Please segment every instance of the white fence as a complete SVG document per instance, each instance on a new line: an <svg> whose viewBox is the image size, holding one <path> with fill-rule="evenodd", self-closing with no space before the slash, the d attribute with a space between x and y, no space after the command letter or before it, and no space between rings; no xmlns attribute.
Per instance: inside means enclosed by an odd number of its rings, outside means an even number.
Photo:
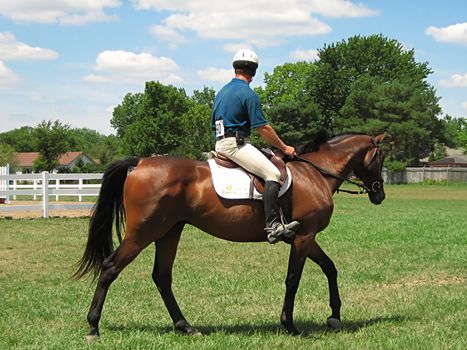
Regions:
<svg viewBox="0 0 467 350"><path fill-rule="evenodd" d="M4 166L0 167L0 176L3 175L8 175L10 171L10 168L8 163L6 166ZM0 180L0 191L8 189L8 181L6 180ZM8 204L9 202L9 197L7 196L1 196L0 194L0 199L6 203Z"/></svg>
<svg viewBox="0 0 467 350"><path fill-rule="evenodd" d="M79 202L82 202L83 197L89 196L96 197L99 193L103 174L56 174L45 172L39 174L17 174L13 175L5 174L0 175L0 197L16 199L19 196L31 196L35 200L40 196L43 203L32 205L0 205L0 212L27 211L42 210L42 216L46 218L49 217L49 210L90 209L93 204L91 203L79 203L53 204L49 202L49 197L54 197L58 201L61 196L75 196ZM96 181L100 183L87 183L91 180Z"/></svg>

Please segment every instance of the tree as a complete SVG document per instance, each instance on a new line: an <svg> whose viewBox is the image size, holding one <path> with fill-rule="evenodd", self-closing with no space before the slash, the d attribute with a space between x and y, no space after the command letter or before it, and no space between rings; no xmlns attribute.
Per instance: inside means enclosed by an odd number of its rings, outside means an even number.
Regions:
<svg viewBox="0 0 467 350"><path fill-rule="evenodd" d="M117 132L117 136L122 138L125 136L125 132L128 126L133 124L144 117L144 103L145 93L137 93L133 94L129 93L130 94L126 94L121 104L114 108L113 116L110 122L111 124Z"/></svg>
<svg viewBox="0 0 467 350"><path fill-rule="evenodd" d="M59 120L51 121L42 121L33 131L33 136L36 150L39 151L40 155L38 159L33 163L33 171L52 171L58 164L58 159L60 155L68 151L68 140L67 142L69 126L68 124L62 124Z"/></svg>
<svg viewBox="0 0 467 350"><path fill-rule="evenodd" d="M15 149L11 146L8 144L1 144L0 142L0 166L4 166L7 164L11 164L9 165L14 166L15 162Z"/></svg>
<svg viewBox="0 0 467 350"><path fill-rule="evenodd" d="M98 159L101 165L106 165L117 159L122 158L124 155L122 149L122 144L121 139L114 135L108 135L103 141L96 145L92 149L92 155Z"/></svg>
<svg viewBox="0 0 467 350"><path fill-rule="evenodd" d="M432 151L436 143L444 139L444 126L437 118L441 111L434 88L427 83L426 78L432 73L427 63L416 63L413 50L405 51L399 42L385 38L381 35L373 35L368 37L355 36L345 41L327 46L320 50L320 59L316 64L317 68L312 77L310 89L313 98L319 105L326 123L332 131L365 131L375 133L386 131L391 140L391 148L386 149L387 157L387 165L394 161L398 164L415 165Z"/></svg>
<svg viewBox="0 0 467 350"><path fill-rule="evenodd" d="M443 120L442 120L445 125L446 131L446 145L450 147L459 148L463 148L467 154L467 118L454 118L448 115L447 114Z"/></svg>
<svg viewBox="0 0 467 350"><path fill-rule="evenodd" d="M35 151L34 147L33 132L33 128L28 126L23 127L19 128L2 133L0 133L0 144L6 144L10 146L17 152L30 152Z"/></svg>
<svg viewBox="0 0 467 350"><path fill-rule="evenodd" d="M115 108L111 122L112 126L116 128L118 136L122 137L123 141L123 146L125 153L137 156L148 156L154 154L166 154L181 144L180 136L183 132L182 127L182 116L189 110L190 102L184 90L171 86L166 86L158 82L146 82L144 94L127 94L121 104Z"/></svg>
<svg viewBox="0 0 467 350"><path fill-rule="evenodd" d="M76 151L81 151L94 158L98 156L95 152L96 146L102 143L106 138L106 136L94 130L87 128L74 128L69 130L68 135L69 150Z"/></svg>
<svg viewBox="0 0 467 350"><path fill-rule="evenodd" d="M309 90L309 81L315 69L315 64L308 62L299 62L297 63L287 63L283 65L275 67L272 74L265 73L265 87L256 89L261 99L266 114L270 122L274 127L282 139L287 143L295 145L309 141L310 139L322 125L322 119L318 106L311 98L311 94ZM259 143L257 139L255 143Z"/></svg>
<svg viewBox="0 0 467 350"><path fill-rule="evenodd" d="M174 155L184 155L195 159L202 160L206 160L205 152L214 149L214 137L211 128L211 115L215 97L215 89L204 87L202 91L194 90L190 100L190 108L182 117L182 130L181 139L178 147L169 152Z"/></svg>
<svg viewBox="0 0 467 350"><path fill-rule="evenodd" d="M213 108L213 106L215 98L216 93L214 89L205 86L202 91L196 90L193 91L193 95L191 98L196 104L200 105L204 105L211 109Z"/></svg>

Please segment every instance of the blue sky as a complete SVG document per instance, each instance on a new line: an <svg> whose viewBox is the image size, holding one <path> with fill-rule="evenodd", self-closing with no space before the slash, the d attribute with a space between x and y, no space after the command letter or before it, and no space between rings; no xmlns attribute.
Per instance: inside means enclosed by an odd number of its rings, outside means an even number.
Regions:
<svg viewBox="0 0 467 350"><path fill-rule="evenodd" d="M443 112L455 117L467 117L467 0L428 1L416 0L371 1L317 0L242 0L230 1L182 0L0 0L0 132L27 125L34 126L43 120L58 119L75 127L88 127L106 134L115 133L110 124L113 108L120 103L126 93L143 92L145 80L154 80L184 88L189 95L194 90L209 86L218 89L232 77L231 59L237 49L247 47L256 51L260 59L260 67L252 86L262 85L264 73L286 62L317 59L316 50L330 43L341 41L357 34L364 35L379 34L400 41L406 49L414 49L417 62L428 62L433 72L428 80L437 90Z"/></svg>

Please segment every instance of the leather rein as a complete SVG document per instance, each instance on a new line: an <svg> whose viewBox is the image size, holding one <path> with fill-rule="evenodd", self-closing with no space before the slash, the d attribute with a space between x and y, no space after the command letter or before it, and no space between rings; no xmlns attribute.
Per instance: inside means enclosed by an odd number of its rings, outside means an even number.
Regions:
<svg viewBox="0 0 467 350"><path fill-rule="evenodd" d="M360 189L359 191L343 190L337 188L336 193L343 192L353 194L364 194L373 192L375 193L379 191L382 185L382 181L378 180L374 181L371 185L371 187L366 186L364 183L359 183L329 171L319 166L313 162L303 158L297 155L295 155L293 159L295 159L311 165L324 175L327 175L342 181L358 186ZM378 146L376 145L377 149L370 162L370 163L375 159L377 154L379 150Z"/></svg>

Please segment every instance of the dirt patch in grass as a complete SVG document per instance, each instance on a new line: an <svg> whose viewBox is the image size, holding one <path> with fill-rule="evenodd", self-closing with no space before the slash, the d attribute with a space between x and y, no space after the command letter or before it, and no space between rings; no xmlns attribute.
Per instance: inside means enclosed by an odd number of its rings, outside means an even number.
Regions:
<svg viewBox="0 0 467 350"><path fill-rule="evenodd" d="M423 286L427 285L436 286L452 285L457 284L461 284L465 282L464 278L460 276L447 276L443 277L430 279L429 278L425 279L420 279L406 280L388 284L381 285L382 288L389 289L395 289L411 287Z"/></svg>
<svg viewBox="0 0 467 350"><path fill-rule="evenodd" d="M42 210L40 206L41 202L33 201L12 201L8 206L33 205L38 205L38 209L32 211L28 210L28 211L0 212L0 218L18 219L31 218L42 218ZM72 217L89 217L91 213L91 209L73 209L69 210L49 210L49 217L53 218ZM78 202L73 202L51 201L50 204L78 204Z"/></svg>

